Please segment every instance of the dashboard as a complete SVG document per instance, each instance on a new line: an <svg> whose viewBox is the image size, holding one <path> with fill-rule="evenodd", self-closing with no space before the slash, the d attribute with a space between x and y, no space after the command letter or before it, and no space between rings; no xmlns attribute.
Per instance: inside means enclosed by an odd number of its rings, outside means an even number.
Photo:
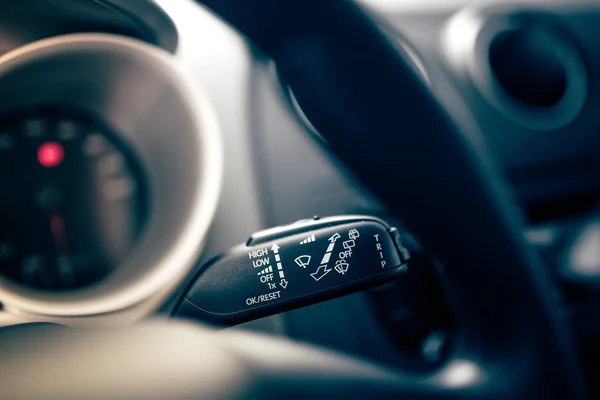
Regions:
<svg viewBox="0 0 600 400"><path fill-rule="evenodd" d="M365 214L391 219L384 206L359 185L327 151L327 147L299 107L275 65L213 14L190 0L126 1L35 0L27 8L1 3L0 92L6 100L0 108L0 185L10 189L0 192L0 325L42 321L74 325L124 324L154 317L167 319L193 269L236 244L246 242L253 232L319 215ZM598 151L600 51L594 40L600 35L600 7L593 1L429 1L363 0L386 32L448 109L466 107L484 135L471 139L488 150L501 169L528 226L527 237L540 248L557 281L577 282L580 277L560 269L569 231L598 204ZM421 279L431 296L397 296L390 285L244 324L240 327L288 336L390 363L407 362L415 352L435 363L452 330L447 308L442 305L439 284L429 273ZM410 325L413 331L407 348L398 347L398 332ZM428 312L428 322L416 321L417 311ZM581 329L587 336L592 328L586 323Z"/></svg>

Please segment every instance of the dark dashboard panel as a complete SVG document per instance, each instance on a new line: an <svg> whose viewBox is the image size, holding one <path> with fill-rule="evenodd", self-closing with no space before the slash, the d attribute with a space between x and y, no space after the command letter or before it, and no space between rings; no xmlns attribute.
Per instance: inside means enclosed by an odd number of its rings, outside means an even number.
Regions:
<svg viewBox="0 0 600 400"><path fill-rule="evenodd" d="M460 17L468 13L475 17L461 20L452 13L397 14L389 16L389 22L412 44L432 70L439 70L440 74L433 74L432 87L436 89L436 79L451 84L458 90L479 124L488 145L521 203L533 220L553 218L552 212L546 210L560 208L570 213L585 211L598 197L597 158L600 141L600 117L596 110L600 101L599 81L600 71L600 51L595 41L600 33L600 8L593 2L581 3L513 3L495 2L488 6L475 7L472 11L462 11ZM580 97L564 99L565 107L577 108L575 103L582 102L580 109L574 109L571 118L554 123L562 111L559 107L533 107L514 98L499 83L499 77L490 64L490 53L495 35L518 28L525 30L545 29L549 25L556 36L543 44L548 51L566 52L560 46L565 42L571 51L577 55L580 63L579 84L583 89ZM517 80L517 74L528 68L547 68L548 60L519 58L518 48L506 53L513 56L512 79ZM529 121L518 117L532 110ZM470 46L464 43L470 35L476 43ZM491 39L483 47L481 38L486 35ZM499 93L486 93L486 89ZM524 82L514 82L523 87Z"/></svg>
<svg viewBox="0 0 600 400"><path fill-rule="evenodd" d="M171 20L162 13L157 7L146 1L109 0L29 0L22 2L5 1L0 3L0 55L23 45L38 40L49 37L72 33L87 32L103 32L132 37L161 47L172 52L177 48L177 34L176 29Z"/></svg>
<svg viewBox="0 0 600 400"><path fill-rule="evenodd" d="M362 214L381 214L382 208L354 182L326 152L326 144L313 139L304 129L287 106L285 95L269 62L263 59L257 63L252 77L253 85L253 128L258 143L257 150L257 161L261 186L261 196L264 202L269 225L274 226L291 222L315 215Z"/></svg>

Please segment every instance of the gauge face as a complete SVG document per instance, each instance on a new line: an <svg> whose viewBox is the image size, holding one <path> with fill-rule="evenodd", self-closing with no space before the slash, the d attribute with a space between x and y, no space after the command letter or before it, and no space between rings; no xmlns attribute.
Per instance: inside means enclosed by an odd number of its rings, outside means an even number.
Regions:
<svg viewBox="0 0 600 400"><path fill-rule="evenodd" d="M143 173L131 149L91 116L80 111L53 108L15 112L0 118L0 274L23 285L44 289L69 290L92 284L107 276L128 254L139 236L146 218L147 200Z"/></svg>

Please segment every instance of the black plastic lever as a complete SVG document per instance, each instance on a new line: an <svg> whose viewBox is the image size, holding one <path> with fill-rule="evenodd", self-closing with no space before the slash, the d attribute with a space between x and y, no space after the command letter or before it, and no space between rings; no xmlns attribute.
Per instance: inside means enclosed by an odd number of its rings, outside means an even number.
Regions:
<svg viewBox="0 0 600 400"><path fill-rule="evenodd" d="M267 230L253 235L246 245L238 246L226 254L214 259L201 269L186 292L185 296L174 315L191 317L226 325L232 325L340 296L388 281L407 270L408 251L401 245L399 232L378 218L353 216L304 221L289 226Z"/></svg>

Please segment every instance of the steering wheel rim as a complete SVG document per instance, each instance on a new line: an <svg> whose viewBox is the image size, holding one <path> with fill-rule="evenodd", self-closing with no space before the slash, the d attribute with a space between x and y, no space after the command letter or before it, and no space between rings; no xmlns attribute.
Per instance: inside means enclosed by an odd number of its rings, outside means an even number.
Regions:
<svg viewBox="0 0 600 400"><path fill-rule="evenodd" d="M472 370L472 377L458 385L467 390L458 396L477 393L493 397L544 395L550 397L583 396L584 392L568 329L558 312L550 279L534 252L524 242L518 213L510 199L508 191L481 143L481 137L468 111L449 87L439 88L434 96L374 24L371 17L357 5L348 0L204 0L203 3L232 25L275 62L306 115L328 141L330 151L344 163L360 182L374 193L444 265L451 297L455 304L463 340L449 363L435 375L423 378L424 385L438 397L453 385L446 378L467 364Z"/></svg>

